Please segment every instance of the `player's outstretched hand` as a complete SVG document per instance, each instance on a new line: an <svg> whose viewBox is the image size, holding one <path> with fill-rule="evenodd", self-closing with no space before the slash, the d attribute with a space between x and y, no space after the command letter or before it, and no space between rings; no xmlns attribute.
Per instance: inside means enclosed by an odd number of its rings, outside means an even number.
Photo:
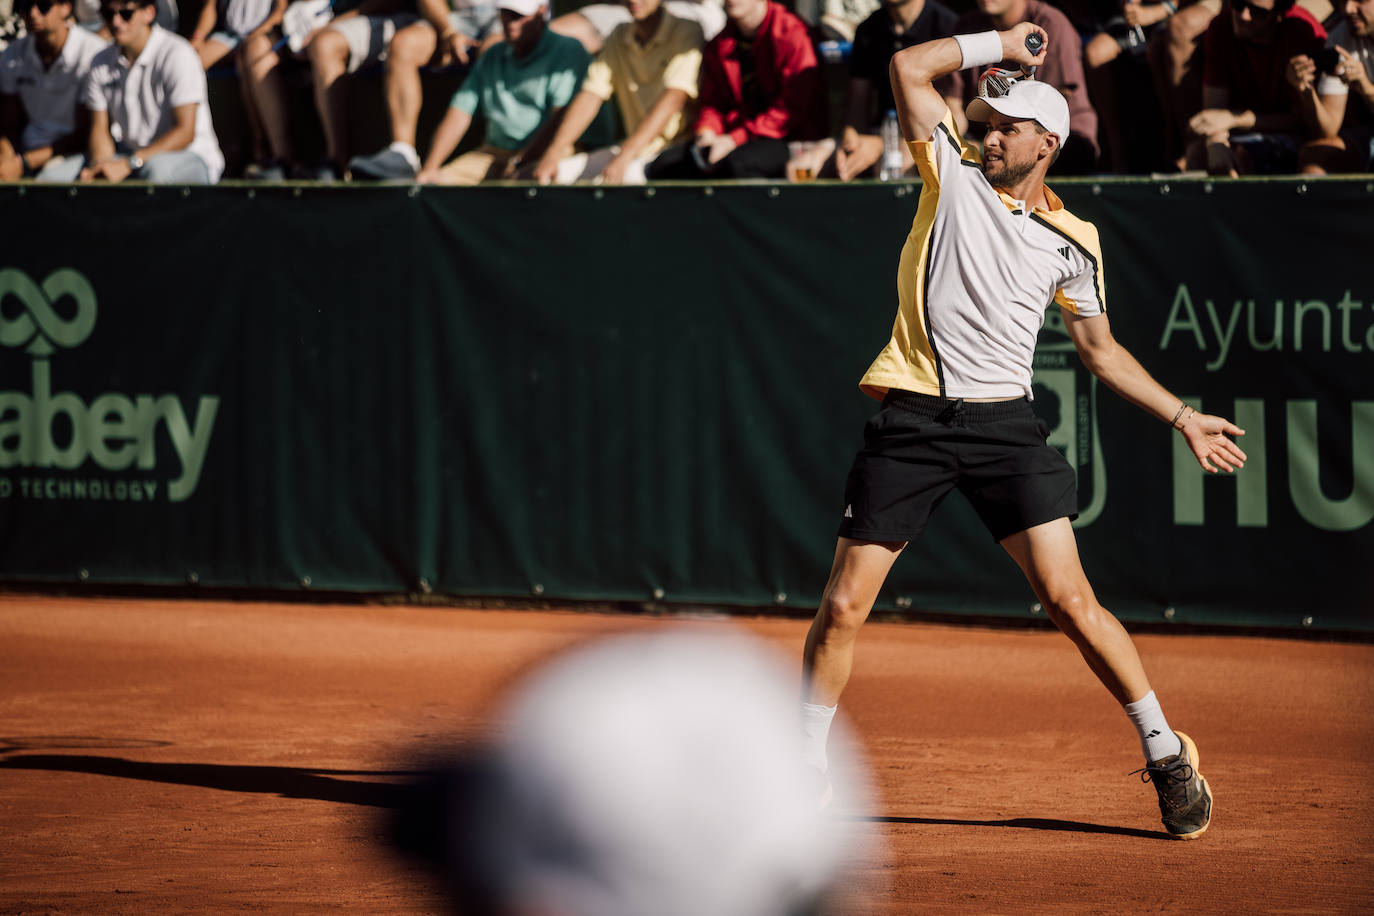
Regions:
<svg viewBox="0 0 1374 916"><path fill-rule="evenodd" d="M1247 456L1230 437L1244 435L1245 431L1223 417L1198 413L1194 413L1185 422L1181 431L1202 468L1210 473L1217 473L1218 467L1230 473L1244 466Z"/></svg>

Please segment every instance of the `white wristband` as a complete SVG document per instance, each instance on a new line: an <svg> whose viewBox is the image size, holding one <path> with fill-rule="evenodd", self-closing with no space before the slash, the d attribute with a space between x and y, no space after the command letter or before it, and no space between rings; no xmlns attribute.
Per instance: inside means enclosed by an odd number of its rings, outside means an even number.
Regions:
<svg viewBox="0 0 1374 916"><path fill-rule="evenodd" d="M1004 57L999 32L991 30L979 33L953 36L961 49L962 57L962 69L987 66L1000 62Z"/></svg>

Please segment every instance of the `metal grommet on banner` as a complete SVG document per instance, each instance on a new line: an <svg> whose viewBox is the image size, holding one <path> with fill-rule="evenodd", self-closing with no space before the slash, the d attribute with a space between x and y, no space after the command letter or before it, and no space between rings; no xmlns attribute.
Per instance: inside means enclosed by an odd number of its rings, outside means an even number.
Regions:
<svg viewBox="0 0 1374 916"><path fill-rule="evenodd" d="M786 603L787 599L787 592L779 592L775 594L774 599L775 604L782 605Z"/></svg>
<svg viewBox="0 0 1374 916"><path fill-rule="evenodd" d="M87 581L90 575L88 570L84 568L80 568L77 573L77 578L81 581Z"/></svg>
<svg viewBox="0 0 1374 916"><path fill-rule="evenodd" d="M299 581L302 588L310 588L312 584L312 580L309 574L301 577Z"/></svg>
<svg viewBox="0 0 1374 916"><path fill-rule="evenodd" d="M428 579L421 576L417 581L417 589L423 594L431 594L433 590L432 586Z"/></svg>
<svg viewBox="0 0 1374 916"><path fill-rule="evenodd" d="M655 587L652 591L652 596L654 600L661 600L665 597L666 593L661 587Z"/></svg>
<svg viewBox="0 0 1374 916"><path fill-rule="evenodd" d="M901 609L910 609L913 605L913 600L908 596L898 596L895 600L895 605Z"/></svg>
<svg viewBox="0 0 1374 916"><path fill-rule="evenodd" d="M525 195L527 199L535 199L538 195L538 189L533 187L527 189Z"/></svg>
<svg viewBox="0 0 1374 916"><path fill-rule="evenodd" d="M714 195L714 187L711 185L706 185L703 189L703 196L710 197Z"/></svg>
<svg viewBox="0 0 1374 916"><path fill-rule="evenodd" d="M1305 628L1309 628L1313 625L1314 621L1313 617L1309 615L1302 618L1301 625Z"/></svg>
<svg viewBox="0 0 1374 916"><path fill-rule="evenodd" d="M1032 616L1037 616L1044 612L1041 604L1037 602L1032 604L1029 609Z"/></svg>
<svg viewBox="0 0 1374 916"><path fill-rule="evenodd" d="M1308 187L1305 183L1301 183L1296 186L1295 191L1298 195L1303 195L1307 193Z"/></svg>
<svg viewBox="0 0 1374 916"><path fill-rule="evenodd" d="M777 199L780 195L780 189L775 186L771 186L768 191L768 195L770 199Z"/></svg>
<svg viewBox="0 0 1374 916"><path fill-rule="evenodd" d="M644 188L644 197L647 199L651 199L655 196L656 192L655 188L651 186Z"/></svg>
<svg viewBox="0 0 1374 916"><path fill-rule="evenodd" d="M1172 621L1176 615L1176 608L1172 607L1166 607L1163 612L1163 616L1165 620Z"/></svg>
<svg viewBox="0 0 1374 916"><path fill-rule="evenodd" d="M594 200L602 200L605 195L604 189L599 187L594 190L593 194Z"/></svg>
<svg viewBox="0 0 1374 916"><path fill-rule="evenodd" d="M1171 189L1169 184L1165 183L1160 185L1158 191L1161 196L1166 196L1170 193Z"/></svg>
<svg viewBox="0 0 1374 916"><path fill-rule="evenodd" d="M540 583L536 583L531 586L531 593L537 596L541 596L544 592L544 587Z"/></svg>
<svg viewBox="0 0 1374 916"><path fill-rule="evenodd" d="M1091 193L1095 196L1099 196L1102 192L1102 186L1099 184L1093 184L1091 188Z"/></svg>
<svg viewBox="0 0 1374 916"><path fill-rule="evenodd" d="M1206 194L1211 194L1213 190L1214 186L1211 182L1208 182L1203 185L1203 192Z"/></svg>
<svg viewBox="0 0 1374 916"><path fill-rule="evenodd" d="M197 585L199 582L199 577L197 572L193 571L189 571L186 576L187 583L191 585Z"/></svg>

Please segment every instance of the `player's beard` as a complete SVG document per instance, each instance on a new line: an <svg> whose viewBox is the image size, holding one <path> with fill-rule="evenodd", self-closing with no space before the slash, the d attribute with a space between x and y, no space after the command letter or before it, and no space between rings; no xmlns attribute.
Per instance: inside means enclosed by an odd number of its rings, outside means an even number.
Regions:
<svg viewBox="0 0 1374 916"><path fill-rule="evenodd" d="M1035 166L1035 162L1010 163L1004 157L1001 161L1001 169L994 175L988 175L984 166L986 177L994 188L1009 190L1017 185L1030 175Z"/></svg>

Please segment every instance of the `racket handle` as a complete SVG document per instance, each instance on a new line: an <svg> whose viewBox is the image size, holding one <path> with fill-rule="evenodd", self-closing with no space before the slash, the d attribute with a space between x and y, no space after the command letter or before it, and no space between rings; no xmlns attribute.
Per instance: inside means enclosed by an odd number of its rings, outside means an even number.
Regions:
<svg viewBox="0 0 1374 916"><path fill-rule="evenodd" d="M1044 45L1044 39L1040 33L1032 32L1027 35L1025 41L1025 46L1028 52L1033 55L1038 55ZM1034 65L1026 68L1027 75L1030 79L1034 79L1037 69Z"/></svg>

